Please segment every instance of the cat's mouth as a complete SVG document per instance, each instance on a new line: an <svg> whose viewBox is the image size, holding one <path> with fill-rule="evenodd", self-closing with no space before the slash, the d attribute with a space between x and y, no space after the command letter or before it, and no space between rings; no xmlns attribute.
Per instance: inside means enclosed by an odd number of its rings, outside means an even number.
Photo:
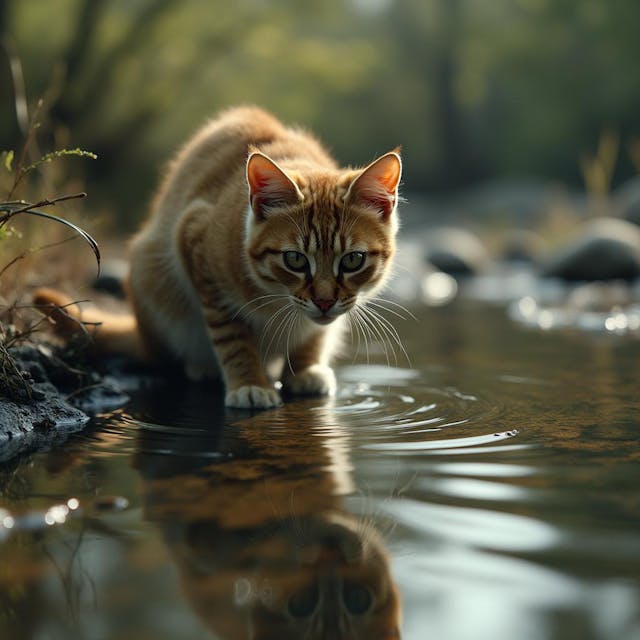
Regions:
<svg viewBox="0 0 640 640"><path fill-rule="evenodd" d="M332 323L338 316L330 316L326 314L324 314L317 316L312 316L311 319L316 323L322 325L327 325Z"/></svg>

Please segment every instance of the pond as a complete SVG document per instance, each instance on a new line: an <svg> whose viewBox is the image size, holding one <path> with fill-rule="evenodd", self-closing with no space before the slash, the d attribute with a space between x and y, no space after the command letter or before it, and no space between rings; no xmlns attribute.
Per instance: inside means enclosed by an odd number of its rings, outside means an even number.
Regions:
<svg viewBox="0 0 640 640"><path fill-rule="evenodd" d="M409 358L374 348L342 360L337 369L341 390L335 399L292 402L279 409L256 414L223 409L220 389L149 382L134 392L124 408L94 418L89 427L57 448L21 457L0 470L5 512L0 517L0 590L2 597L0 637L9 639L320 638L393 638L397 609L402 608L402 638L413 640L640 639L640 393L638 383L640 341L631 335L573 330L541 330L510 319L503 306L460 299L445 307L415 310L416 320L396 320Z"/></svg>

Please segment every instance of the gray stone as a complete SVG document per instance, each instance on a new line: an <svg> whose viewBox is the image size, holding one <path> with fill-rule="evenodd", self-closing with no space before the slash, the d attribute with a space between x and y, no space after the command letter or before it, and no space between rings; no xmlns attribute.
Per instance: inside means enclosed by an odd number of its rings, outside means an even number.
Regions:
<svg viewBox="0 0 640 640"><path fill-rule="evenodd" d="M458 228L440 228L429 233L426 244L426 258L429 263L438 270L456 277L477 275L485 271L490 263L490 257L480 240L472 233L466 230Z"/></svg>
<svg viewBox="0 0 640 640"><path fill-rule="evenodd" d="M612 218L598 218L587 223L575 239L550 258L542 270L542 276L553 277L568 281L622 280L631 281L640 276L640 228L628 221Z"/></svg>
<svg viewBox="0 0 640 640"><path fill-rule="evenodd" d="M119 259L111 259L102 263L99 275L92 281L92 288L96 290L109 294L122 299L126 297L124 284L128 274L128 261Z"/></svg>
<svg viewBox="0 0 640 640"><path fill-rule="evenodd" d="M46 448L64 441L71 433L81 430L90 419L89 413L122 405L128 399L111 380L104 381L96 375L90 376L88 384L69 373L62 361L56 358L47 347L22 346L8 351L25 383L23 391L20 384L14 385L13 393L5 384L0 386L0 463L24 452Z"/></svg>
<svg viewBox="0 0 640 640"><path fill-rule="evenodd" d="M543 252L544 243L540 235L532 231L521 229L508 232L503 241L502 245L501 258L508 262L515 263L536 264L539 262Z"/></svg>

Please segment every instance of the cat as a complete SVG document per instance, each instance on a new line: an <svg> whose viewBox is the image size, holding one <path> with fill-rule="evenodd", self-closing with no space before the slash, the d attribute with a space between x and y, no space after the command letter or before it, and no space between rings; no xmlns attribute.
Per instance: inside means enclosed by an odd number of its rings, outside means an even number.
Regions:
<svg viewBox="0 0 640 640"><path fill-rule="evenodd" d="M134 466L140 475L142 515L162 536L170 561L175 565L181 592L198 619L218 638L229 640L357 640L400 640L402 623L401 591L392 574L391 557L377 528L382 522L377 515L361 512L351 471L350 438L329 406L312 413L302 404L289 404L279 411L240 420L230 419L201 388L186 387L177 399L175 388L164 394L153 388L143 391L145 417L155 424L174 425L188 415L194 430L187 432L138 430ZM201 424L217 425L208 430L198 429ZM202 453L216 451L215 458Z"/></svg>
<svg viewBox="0 0 640 640"><path fill-rule="evenodd" d="M327 395L335 392L336 380L329 363L340 347L346 317L372 336L371 317L364 319L363 305L386 283L394 251L398 224L397 205L402 166L398 148L384 155L362 169L340 168L318 140L301 129L287 127L264 110L246 106L225 111L202 128L174 158L153 202L151 214L131 244L128 290L135 316L116 316L98 312L81 314L67 297L48 288L35 291L34 303L48 310L61 335L79 332L78 320L100 324L95 333L94 349L98 353L122 353L150 361L172 361L181 365L189 379L222 378L226 386L225 406L240 408L265 409L281 405L281 397L271 381L281 376L283 391L296 395Z"/></svg>

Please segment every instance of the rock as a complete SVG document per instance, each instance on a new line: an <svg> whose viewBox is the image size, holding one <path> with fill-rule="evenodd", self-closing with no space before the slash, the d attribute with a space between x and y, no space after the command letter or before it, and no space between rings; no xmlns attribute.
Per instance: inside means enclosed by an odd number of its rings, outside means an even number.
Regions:
<svg viewBox="0 0 640 640"><path fill-rule="evenodd" d="M442 228L430 232L427 241L426 259L432 266L442 272L458 277L477 275L485 271L490 262L489 255L478 238L469 231L457 228Z"/></svg>
<svg viewBox="0 0 640 640"><path fill-rule="evenodd" d="M536 232L521 229L508 232L504 239L501 254L502 259L511 263L536 264L540 261L543 250L544 243L541 237Z"/></svg>
<svg viewBox="0 0 640 640"><path fill-rule="evenodd" d="M627 221L613 218L599 218L588 222L578 236L549 260L542 270L543 277L553 277L568 281L623 280L629 281L634 280L640 275L640 229L635 225Z"/></svg>
<svg viewBox="0 0 640 640"><path fill-rule="evenodd" d="M104 292L119 298L124 299L125 295L124 283L128 273L128 265L127 261L118 259L113 259L104 262L101 266L100 273L92 283L92 288L98 291Z"/></svg>
<svg viewBox="0 0 640 640"><path fill-rule="evenodd" d="M121 405L127 400L127 396L117 389L111 380L105 382L95 373L82 380L74 373L46 347L24 346L10 349L9 353L20 375L7 383L5 378L0 386L0 463L26 451L41 449L63 441L72 433L82 429L90 419L89 412L94 409L114 408ZM96 399L101 398L102 404Z"/></svg>

